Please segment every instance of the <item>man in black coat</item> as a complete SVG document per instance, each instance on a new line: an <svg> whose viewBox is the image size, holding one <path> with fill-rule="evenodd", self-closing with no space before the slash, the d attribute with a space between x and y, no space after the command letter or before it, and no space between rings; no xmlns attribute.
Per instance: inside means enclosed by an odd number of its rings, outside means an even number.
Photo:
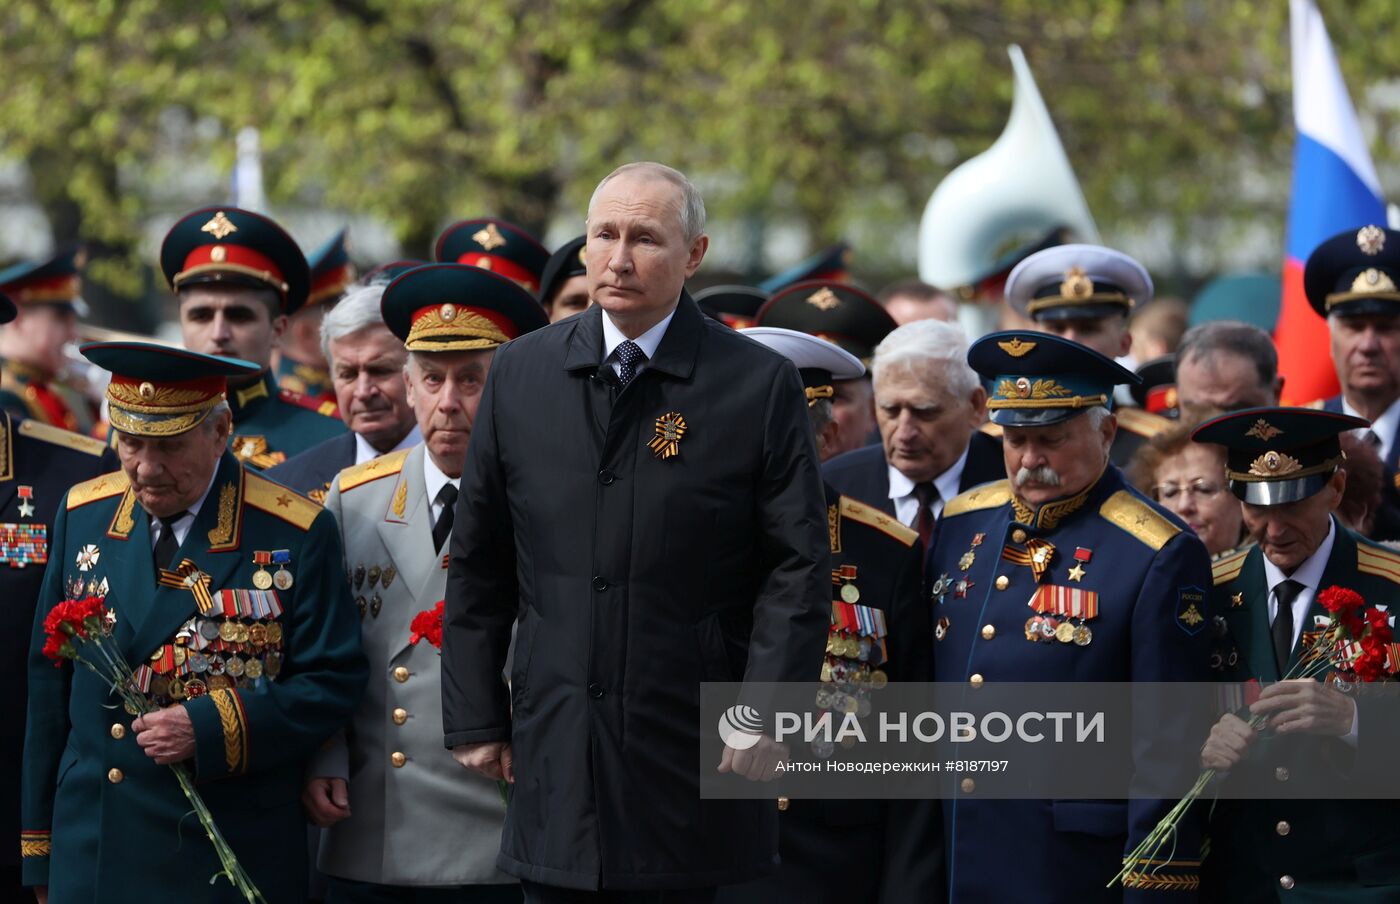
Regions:
<svg viewBox="0 0 1400 904"><path fill-rule="evenodd" d="M985 418L986 393L977 376L966 363L967 338L959 326L941 321L927 320L909 323L891 332L876 349L872 366L877 420L883 441L834 457L823 465L823 478L839 492L877 507L920 533L927 546L928 534L946 501L976 485L1005 477L1000 439L977 429Z"/></svg>
<svg viewBox="0 0 1400 904"><path fill-rule="evenodd" d="M498 866L521 878L527 901L713 901L716 886L763 876L774 869L777 813L772 801L700 800L698 768L717 768L760 779L774 765L771 744L726 754L720 764L699 764L699 684L704 681L810 681L819 676L829 619L830 570L824 497L800 377L791 362L704 316L682 287L707 251L703 203L685 176L656 164L632 164L605 178L590 203L585 254L593 308L498 349L473 429L452 535L442 654L445 741L462 764L513 783ZM500 678L517 615L519 622L509 691Z"/></svg>
<svg viewBox="0 0 1400 904"><path fill-rule="evenodd" d="M23 419L0 410L0 597L6 604L0 608L0 678L5 692L0 693L0 760L17 766L21 758L25 722L28 646L49 549L50 536L59 503L72 485L117 468L117 461L103 442L31 419ZM0 819L13 838L21 831L19 770L13 767L0 791ZM21 886L19 848L10 845L0 857L0 900L23 900L29 895ZM15 318L15 306L0 294L0 323Z"/></svg>

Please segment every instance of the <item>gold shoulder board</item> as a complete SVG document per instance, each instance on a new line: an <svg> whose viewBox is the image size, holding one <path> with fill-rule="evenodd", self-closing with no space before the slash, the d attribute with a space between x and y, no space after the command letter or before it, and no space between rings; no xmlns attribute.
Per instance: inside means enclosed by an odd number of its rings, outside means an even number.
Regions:
<svg viewBox="0 0 1400 904"><path fill-rule="evenodd" d="M1176 535L1180 533L1180 529L1153 509L1149 505L1126 490L1119 490L1109 497L1100 508L1100 514L1111 523L1127 532L1152 549L1159 550Z"/></svg>
<svg viewBox="0 0 1400 904"><path fill-rule="evenodd" d="M896 519L873 507L843 495L840 499L840 514L844 518L861 523L880 531L909 547L920 538L918 532L902 524Z"/></svg>
<svg viewBox="0 0 1400 904"><path fill-rule="evenodd" d="M1149 438L1158 435L1178 422L1136 407L1124 407L1113 412L1116 416L1120 427L1140 436Z"/></svg>
<svg viewBox="0 0 1400 904"><path fill-rule="evenodd" d="M52 444L61 446L95 456L101 456L108 446L103 441L32 420L27 418L20 425L21 434Z"/></svg>
<svg viewBox="0 0 1400 904"><path fill-rule="evenodd" d="M246 470L244 502L253 507L282 519L304 530L309 529L316 517L322 510L321 506L296 492L260 476L256 472Z"/></svg>
<svg viewBox="0 0 1400 904"><path fill-rule="evenodd" d="M1357 566L1358 571L1388 579L1394 583L1400 584L1400 554L1390 549L1358 541L1357 546L1358 559Z"/></svg>
<svg viewBox="0 0 1400 904"><path fill-rule="evenodd" d="M371 460L341 471L338 477L339 488L342 493L375 480L400 473L410 450L404 449Z"/></svg>
<svg viewBox="0 0 1400 904"><path fill-rule="evenodd" d="M1242 549L1232 550L1222 554L1212 563L1213 585L1218 586L1233 581L1241 572L1250 551L1250 546Z"/></svg>
<svg viewBox="0 0 1400 904"><path fill-rule="evenodd" d="M980 425L978 429L980 432L989 436L1000 438L1004 436L1004 430L1002 426L991 421L987 421Z"/></svg>
<svg viewBox="0 0 1400 904"><path fill-rule="evenodd" d="M87 480L72 487L68 493L66 506L69 511L84 505L124 493L130 484L125 472L117 471Z"/></svg>
<svg viewBox="0 0 1400 904"><path fill-rule="evenodd" d="M956 516L969 512L998 507L1010 503L1012 498L1010 482L1006 480L1000 480L978 486L955 497L947 502L941 515L945 518Z"/></svg>

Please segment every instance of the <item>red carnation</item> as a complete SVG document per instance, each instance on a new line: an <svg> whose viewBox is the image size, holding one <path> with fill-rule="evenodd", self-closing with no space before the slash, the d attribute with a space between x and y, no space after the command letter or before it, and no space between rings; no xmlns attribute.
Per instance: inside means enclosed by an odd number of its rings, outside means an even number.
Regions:
<svg viewBox="0 0 1400 904"><path fill-rule="evenodd" d="M1364 606L1365 602L1361 595L1350 589L1335 585L1320 592L1317 598L1318 602L1331 613L1338 614L1350 612Z"/></svg>
<svg viewBox="0 0 1400 904"><path fill-rule="evenodd" d="M440 650L442 641L443 627L444 601L440 600L432 610L424 610L415 615L410 625L410 643L416 645L420 640L427 639L430 644Z"/></svg>

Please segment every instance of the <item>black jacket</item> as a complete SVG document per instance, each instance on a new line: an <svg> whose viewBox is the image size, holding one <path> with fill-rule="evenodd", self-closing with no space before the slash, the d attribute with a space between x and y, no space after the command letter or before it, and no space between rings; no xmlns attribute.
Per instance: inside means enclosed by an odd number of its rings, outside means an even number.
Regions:
<svg viewBox="0 0 1400 904"><path fill-rule="evenodd" d="M800 682L818 677L829 623L830 567L824 499L800 378L791 362L703 315L685 293L653 359L624 390L604 358L600 307L504 344L495 356L474 425L452 535L442 658L443 712L448 746L511 739L516 773L498 863L505 872L545 884L586 889L694 888L742 881L771 871L777 846L774 802L699 799L699 684L703 681ZM687 425L674 456L664 458L651 447L659 419L674 415ZM519 621L510 691L500 679L517 614Z"/></svg>
<svg viewBox="0 0 1400 904"><path fill-rule="evenodd" d="M842 494L868 503L891 515L895 514L893 502L889 497L889 478L883 446L877 443L835 456L822 465L822 478ZM969 443L969 453L959 483L959 492L964 492L979 484L1006 478L1001 439L974 430Z"/></svg>

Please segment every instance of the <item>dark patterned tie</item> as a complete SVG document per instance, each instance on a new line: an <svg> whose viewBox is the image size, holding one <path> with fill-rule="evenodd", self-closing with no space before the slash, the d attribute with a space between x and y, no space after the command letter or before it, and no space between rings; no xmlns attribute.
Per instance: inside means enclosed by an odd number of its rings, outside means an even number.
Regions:
<svg viewBox="0 0 1400 904"><path fill-rule="evenodd" d="M1293 643L1294 619L1292 605L1304 588L1302 584L1292 580L1285 580L1274 588L1278 606L1271 630L1275 655L1281 677L1286 671Z"/></svg>
<svg viewBox="0 0 1400 904"><path fill-rule="evenodd" d="M435 550L440 552L452 529L455 515L454 511L459 489L447 482L440 490L436 498L443 507L433 527L433 535Z"/></svg>
<svg viewBox="0 0 1400 904"><path fill-rule="evenodd" d="M160 571L170 569L173 560L178 552L179 544L175 536L173 527L174 523L187 515L187 511L181 511L165 518L152 517L151 524L153 529L159 529L159 534L153 550L153 560L158 576Z"/></svg>
<svg viewBox="0 0 1400 904"><path fill-rule="evenodd" d="M637 365L646 360L646 355L637 344L630 340L625 340L615 348L617 358L620 366L618 372L620 382L624 387L635 378Z"/></svg>
<svg viewBox="0 0 1400 904"><path fill-rule="evenodd" d="M932 504L942 498L933 482L925 482L915 485L914 493L919 503L919 510L913 527L918 531L924 549L927 550L930 546L935 522L935 518L931 508Z"/></svg>

